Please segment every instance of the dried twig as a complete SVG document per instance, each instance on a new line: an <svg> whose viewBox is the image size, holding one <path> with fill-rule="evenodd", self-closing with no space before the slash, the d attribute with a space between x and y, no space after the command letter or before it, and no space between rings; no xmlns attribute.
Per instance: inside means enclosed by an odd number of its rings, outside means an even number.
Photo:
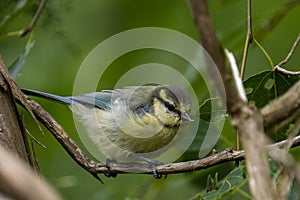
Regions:
<svg viewBox="0 0 300 200"><path fill-rule="evenodd" d="M31 22L28 27L20 31L19 34L20 37L24 37L25 36L32 31L36 24L46 3L46 0L41 0L40 4L39 5L38 9L35 14Z"/></svg>
<svg viewBox="0 0 300 200"><path fill-rule="evenodd" d="M293 54L300 40L300 35L299 33L290 51L284 60L277 64L277 66L281 66L280 67L285 64L286 64Z"/></svg>
<svg viewBox="0 0 300 200"><path fill-rule="evenodd" d="M279 71L285 74L292 75L300 75L300 71L290 71L283 68L282 69L282 65L286 64L292 56L300 40L300 34L298 34L298 35L295 42L294 43L291 49L286 58L275 66L274 69L275 70Z"/></svg>
<svg viewBox="0 0 300 200"><path fill-rule="evenodd" d="M26 131L24 116L22 114L20 117L20 127L22 131L20 132L22 132L23 140L27 142L24 142L25 147L27 154L27 158L29 159L27 159L29 164L33 170L37 169L39 168L35 166L35 163L32 156L29 144L27 141L28 141L28 139Z"/></svg>
<svg viewBox="0 0 300 200"><path fill-rule="evenodd" d="M249 50L250 42L251 44L253 40L252 25L252 19L251 4L251 0L247 0L247 30L246 37L243 54L241 67L241 71L240 74L241 80L243 80L245 71L247 58L248 54L248 48ZM240 146L240 135L238 132L238 130L236 130L236 149L239 150ZM247 101L247 98L246 99Z"/></svg>
<svg viewBox="0 0 300 200"><path fill-rule="evenodd" d="M300 71L290 71L280 67L278 65L274 67L274 70L276 70L288 75L300 75Z"/></svg>
<svg viewBox="0 0 300 200"><path fill-rule="evenodd" d="M248 53L249 46L253 39L252 28L252 19L251 4L251 0L247 0L247 33L244 48L242 61L241 70L241 78L243 79L245 71L246 62Z"/></svg>

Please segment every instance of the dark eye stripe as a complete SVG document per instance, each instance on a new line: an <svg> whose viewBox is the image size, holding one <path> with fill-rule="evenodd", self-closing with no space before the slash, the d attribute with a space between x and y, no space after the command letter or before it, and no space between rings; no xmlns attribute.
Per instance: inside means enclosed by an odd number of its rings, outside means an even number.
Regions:
<svg viewBox="0 0 300 200"><path fill-rule="evenodd" d="M175 105L173 105L168 102L164 102L165 105L170 111L175 112L176 110L174 106Z"/></svg>
<svg viewBox="0 0 300 200"><path fill-rule="evenodd" d="M158 100L163 103L168 110L179 115L180 116L181 116L181 112L175 108L175 106L166 101L165 102L162 98L158 97L157 98Z"/></svg>

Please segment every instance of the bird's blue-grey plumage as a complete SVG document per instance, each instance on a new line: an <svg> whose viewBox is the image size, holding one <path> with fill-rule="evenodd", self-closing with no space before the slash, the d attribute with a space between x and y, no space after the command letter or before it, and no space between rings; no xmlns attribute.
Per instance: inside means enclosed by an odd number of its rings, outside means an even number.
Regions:
<svg viewBox="0 0 300 200"><path fill-rule="evenodd" d="M108 91L101 92L97 92L84 94L77 96L67 96L65 97L53 94L38 91L26 89L22 89L22 90L25 94L44 98L56 101L57 102L68 105L76 104L80 104L106 110L110 108L112 95L112 91L106 90Z"/></svg>
<svg viewBox="0 0 300 200"><path fill-rule="evenodd" d="M181 89L175 86L147 86L137 87L134 86L121 89L109 90L104 90L100 92L89 93L76 96L69 96L65 97L33 90L21 89L26 94L36 96L56 101L63 104L69 105L71 109L77 117L86 127L90 138L99 148L106 157L119 161L126 159L133 153L146 154L166 149L171 143L181 129L179 127L187 121L191 121L189 114L191 103L190 97Z"/></svg>

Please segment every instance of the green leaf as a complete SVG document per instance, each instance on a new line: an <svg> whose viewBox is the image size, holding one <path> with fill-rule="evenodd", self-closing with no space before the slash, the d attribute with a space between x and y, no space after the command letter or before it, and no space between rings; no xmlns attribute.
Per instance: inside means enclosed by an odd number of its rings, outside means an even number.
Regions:
<svg viewBox="0 0 300 200"><path fill-rule="evenodd" d="M299 76L283 74L283 73L276 71L265 71L251 77L244 81L244 85L249 102L255 104L259 108L264 106L274 99L285 93L289 88L299 80ZM272 130L270 130L270 134L271 138L275 141L280 141L286 138L286 133L289 128L290 124L288 124L280 130L272 133Z"/></svg>
<svg viewBox="0 0 300 200"><path fill-rule="evenodd" d="M198 196L193 199L196 199L211 200L220 199L226 195L233 192L243 186L244 184L247 180L244 173L244 168L245 167L241 166L237 168L236 168L227 175L223 181L222 181L217 189L201 195L198 195Z"/></svg>
<svg viewBox="0 0 300 200"><path fill-rule="evenodd" d="M205 121L212 122L216 122L222 120L224 120L226 116L226 110L221 101L219 98L212 98L204 101L204 103L200 105L200 118ZM212 107L213 106L215 107Z"/></svg>
<svg viewBox="0 0 300 200"><path fill-rule="evenodd" d="M14 62L9 68L9 71L11 75L15 80L17 77L20 73L25 62L25 60L27 57L30 51L34 45L35 42L34 41L32 42L28 45L25 48L23 52Z"/></svg>
<svg viewBox="0 0 300 200"><path fill-rule="evenodd" d="M299 80L299 76L283 74L283 73L276 71L265 71L250 77L244 81L244 85L248 99L249 102L253 102L258 108L261 108L272 100L278 97L283 94L295 83Z"/></svg>

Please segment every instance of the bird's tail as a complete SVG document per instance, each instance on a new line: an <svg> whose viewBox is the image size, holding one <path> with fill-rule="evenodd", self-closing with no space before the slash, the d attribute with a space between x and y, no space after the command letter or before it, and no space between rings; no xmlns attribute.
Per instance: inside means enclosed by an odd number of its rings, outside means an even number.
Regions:
<svg viewBox="0 0 300 200"><path fill-rule="evenodd" d="M39 97L46 99L52 100L62 104L68 105L72 105L70 104L74 103L72 99L73 98L68 97L65 97L52 94L38 91L26 89L21 89L23 93L25 93L27 95Z"/></svg>

